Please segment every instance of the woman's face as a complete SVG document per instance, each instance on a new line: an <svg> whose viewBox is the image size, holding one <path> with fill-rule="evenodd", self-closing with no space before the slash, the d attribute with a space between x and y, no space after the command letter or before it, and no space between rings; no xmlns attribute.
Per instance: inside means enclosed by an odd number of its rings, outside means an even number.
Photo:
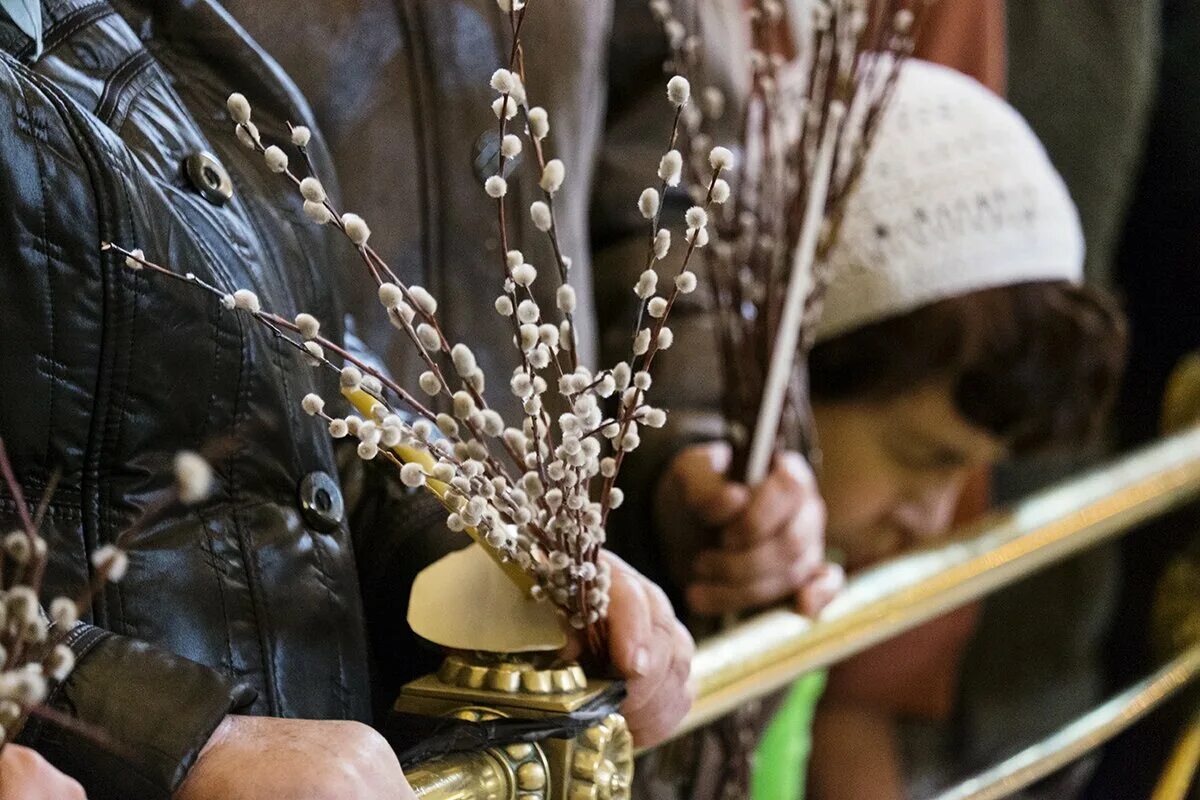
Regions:
<svg viewBox="0 0 1200 800"><path fill-rule="evenodd" d="M827 537L830 545L844 552L848 570L859 569L944 535L949 530L963 485L971 473L994 461L1004 453L1001 441L986 431L969 424L956 409L947 385L937 383L885 402L819 404L814 410L823 459L819 479L828 512Z"/></svg>

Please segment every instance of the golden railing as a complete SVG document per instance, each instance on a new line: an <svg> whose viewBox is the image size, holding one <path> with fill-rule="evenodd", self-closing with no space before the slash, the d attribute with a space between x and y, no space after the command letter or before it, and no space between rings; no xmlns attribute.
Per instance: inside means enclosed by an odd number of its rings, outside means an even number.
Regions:
<svg viewBox="0 0 1200 800"><path fill-rule="evenodd" d="M852 579L844 594L815 622L783 610L766 612L700 644L692 671L698 699L678 732L683 734L721 717L746 702L779 689L806 672L829 665L1124 532L1200 496L1200 430L1194 430L1160 442L1016 504L1010 511L991 515L942 547L908 555ZM1103 742L1200 672L1200 652L1193 648L1150 678L1087 715L1071 727L943 796L947 799L1003 797ZM410 773L410 781L420 797L438 800L518 797L517 776L498 751L436 761ZM546 783L534 797L618 797L622 794L590 783L572 785L569 769L553 769Z"/></svg>

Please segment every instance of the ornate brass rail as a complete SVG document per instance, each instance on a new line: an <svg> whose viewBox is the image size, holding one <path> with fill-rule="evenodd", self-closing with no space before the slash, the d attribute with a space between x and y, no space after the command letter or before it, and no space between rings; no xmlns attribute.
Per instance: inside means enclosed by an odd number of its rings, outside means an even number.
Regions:
<svg viewBox="0 0 1200 800"><path fill-rule="evenodd" d="M954 542L936 549L909 555L853 579L844 594L814 623L789 611L771 611L756 617L735 629L706 640L698 649L693 671L698 698L680 733L700 727L748 701L788 684L799 675L836 662L936 616L974 600L1164 512L1200 494L1200 430L1161 442L1095 471L1027 499L1007 512L995 514L963 532Z"/></svg>
<svg viewBox="0 0 1200 800"><path fill-rule="evenodd" d="M1184 686L1200 676L1200 643L1187 651L1149 677L1121 693L1049 737L990 769L937 796L934 800L1000 800L1055 772L1103 744L1138 721Z"/></svg>
<svg viewBox="0 0 1200 800"><path fill-rule="evenodd" d="M784 686L801 674L836 662L947 611L974 600L1166 512L1200 495L1200 430L1194 430L1160 442L1030 498L967 529L948 545L906 556L853 579L844 594L815 623L785 610L766 612L699 645L693 671L698 700L678 733L694 730L726 714L743 703ZM515 788L474 791L471 774L489 769L482 757L434 763L410 776L419 796L433 800L515 797ZM567 796L565 787L550 796Z"/></svg>

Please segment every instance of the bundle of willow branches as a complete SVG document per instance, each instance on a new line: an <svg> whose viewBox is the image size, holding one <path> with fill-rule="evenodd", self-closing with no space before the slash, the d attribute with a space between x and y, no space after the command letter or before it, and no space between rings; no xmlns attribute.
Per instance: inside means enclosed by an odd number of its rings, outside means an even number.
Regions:
<svg viewBox="0 0 1200 800"><path fill-rule="evenodd" d="M749 12L753 48L746 69L751 78L749 98L739 112L740 157L729 178L737 194L712 217L714 243L706 252L706 274L715 307L724 386L724 411L735 453L731 476L753 485L765 477L772 454L788 440L816 459L803 370L804 355L814 343L827 276L823 258L837 239L841 213L858 180L904 59L912 54L926 0L823 0L814 4L812 19L794 26L780 0L755 0ZM703 165L703 152L726 105L718 89L702 88L705 100L684 114L682 145L692 187L699 186L694 168ZM703 74L703 48L667 0L651 0L651 8L667 35L672 54L667 69L691 76Z"/></svg>
<svg viewBox="0 0 1200 800"><path fill-rule="evenodd" d="M667 82L663 105L676 121L660 163L646 165L655 182L636 199L648 225L645 268L633 290L639 304L638 325L631 335L629 359L597 372L578 362L574 318L576 300L555 217L555 201L567 181L565 164L549 156L550 114L532 102L526 88L521 31L534 3L499 0L512 37L508 61L490 77L500 145L497 169L479 186L495 203L501 248L496 268L495 305L499 324L511 326L516 365L505 384L524 409L521 419L508 422L487 403L484 376L468 343L452 341L439 320L437 300L423 287L405 283L369 244L370 228L360 216L337 210L306 155L310 131L293 126L289 137L305 168L299 175L283 148L263 145L247 98L234 93L227 103L238 137L301 195L308 219L337 230L357 252L395 329L410 343L425 366L417 387L407 388L320 334L320 322L308 313L281 315L248 289L213 285L191 273L181 274L148 260L143 252L104 245L122 254L128 267L176 278L213 294L230 311L247 314L297 350L315 367L336 370L351 413L330 413L331 398L303 397L305 411L324 420L333 438L356 437L359 457L391 461L405 485L432 489L448 507L448 527L471 534L533 598L550 601L573 628L584 631L593 654L604 658L610 574L600 557L609 512L623 501L616 481L626 454L639 447L641 426L662 427L667 413L646 403L654 358L674 342L667 318L678 296L695 290L694 255L708 243L708 216L729 197L729 186L720 176L733 163L731 151L717 146L706 153L705 194L688 212L681 243L659 221L661 193L681 180L682 156L674 147L683 110L691 103L690 83L678 75ZM509 220L524 212L551 243L554 264L535 266L510 245ZM511 208L506 170L528 148L542 196L525 211ZM557 283L555 309L541 308L531 287L545 275ZM673 248L684 251L679 267L661 289L655 267ZM435 400L449 411L436 412Z"/></svg>

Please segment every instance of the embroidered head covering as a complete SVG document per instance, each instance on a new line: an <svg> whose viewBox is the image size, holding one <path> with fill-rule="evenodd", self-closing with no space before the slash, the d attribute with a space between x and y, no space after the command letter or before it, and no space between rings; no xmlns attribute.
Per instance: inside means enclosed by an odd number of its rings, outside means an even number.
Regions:
<svg viewBox="0 0 1200 800"><path fill-rule="evenodd" d="M830 281L817 337L822 340L944 299L988 288L1034 281L1083 280L1084 242L1078 214L1065 185L1031 128L1011 106L972 78L928 62L908 60L902 68L892 103L886 110L859 183L848 201L840 237L829 256Z"/></svg>

